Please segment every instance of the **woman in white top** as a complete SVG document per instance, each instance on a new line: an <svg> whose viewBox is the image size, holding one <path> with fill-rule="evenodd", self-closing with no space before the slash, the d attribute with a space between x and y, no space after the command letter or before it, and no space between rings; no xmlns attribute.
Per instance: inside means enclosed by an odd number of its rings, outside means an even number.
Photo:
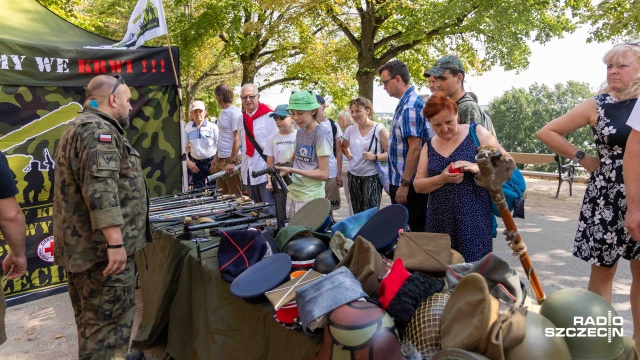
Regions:
<svg viewBox="0 0 640 360"><path fill-rule="evenodd" d="M341 128L343 134L349 126L353 125L354 123L349 110L341 110L338 115L338 122ZM344 193L347 203L349 212L349 216L354 215L353 209L351 205L350 193L349 192L348 181L343 182L343 187ZM343 152L343 158L342 175L343 179L347 179L348 169L348 165L350 154Z"/></svg>
<svg viewBox="0 0 640 360"><path fill-rule="evenodd" d="M374 122L371 118L373 110L371 101L362 97L358 97L350 102L349 108L355 124L351 126L345 131L342 144L343 150L350 150L348 176L348 183L353 210L356 214L374 207L379 207L382 193L382 185L377 176L376 162L386 162L388 158L388 144L389 134L385 127L381 124Z"/></svg>

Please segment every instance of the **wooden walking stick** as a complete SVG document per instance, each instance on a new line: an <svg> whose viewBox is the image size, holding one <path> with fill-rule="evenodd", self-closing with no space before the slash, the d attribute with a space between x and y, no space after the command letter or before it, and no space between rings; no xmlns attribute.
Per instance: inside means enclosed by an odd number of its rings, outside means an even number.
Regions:
<svg viewBox="0 0 640 360"><path fill-rule="evenodd" d="M508 208L502 188L503 183L509 179L515 168L515 162L510 158L504 157L500 151L491 147L481 146L476 157L476 161L480 170L475 180L477 184L487 189L492 199L500 213L506 228L506 237L510 247L519 258L537 300L540 304L544 301L545 295L541 285L533 267L525 245L517 230L514 220Z"/></svg>

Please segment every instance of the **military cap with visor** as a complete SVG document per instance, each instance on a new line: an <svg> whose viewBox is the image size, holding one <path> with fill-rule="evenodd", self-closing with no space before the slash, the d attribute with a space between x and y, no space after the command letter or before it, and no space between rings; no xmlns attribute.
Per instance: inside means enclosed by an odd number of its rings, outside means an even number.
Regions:
<svg viewBox="0 0 640 360"><path fill-rule="evenodd" d="M436 61L433 67L424 73L425 78L431 76L437 77L442 75L448 70L455 70L460 71L464 73L465 69L460 59L455 55L448 55Z"/></svg>

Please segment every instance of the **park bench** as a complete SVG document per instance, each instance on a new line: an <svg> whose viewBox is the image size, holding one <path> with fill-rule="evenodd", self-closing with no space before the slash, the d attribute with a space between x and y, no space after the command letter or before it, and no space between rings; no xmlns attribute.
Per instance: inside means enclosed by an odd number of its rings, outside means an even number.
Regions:
<svg viewBox="0 0 640 360"><path fill-rule="evenodd" d="M556 197L557 198L563 182L568 182L570 196L572 196L572 186L574 181L575 169L575 164L571 161L565 162L566 160L556 154L516 153L518 152L511 152L510 154L516 163L525 165L530 164L544 164L553 163L557 164L558 170L558 174L552 173L553 174L531 171L522 171L523 175L527 175L540 176L552 178L557 178L558 182Z"/></svg>

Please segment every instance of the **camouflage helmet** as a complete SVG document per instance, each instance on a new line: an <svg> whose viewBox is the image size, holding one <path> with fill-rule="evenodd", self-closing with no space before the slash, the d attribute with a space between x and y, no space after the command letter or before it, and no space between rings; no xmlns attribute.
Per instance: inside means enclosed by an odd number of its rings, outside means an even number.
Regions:
<svg viewBox="0 0 640 360"><path fill-rule="evenodd" d="M391 360L404 359L400 349L399 336L394 321L384 310L377 305L369 302L355 301L339 307L331 312L328 325L325 329L323 343L316 356L316 360L335 359Z"/></svg>
<svg viewBox="0 0 640 360"><path fill-rule="evenodd" d="M624 348L622 332L622 324L617 324L616 319L620 319L610 303L595 293L582 289L571 288L557 291L550 295L543 303L540 309L540 313L552 322L557 329L564 329L564 338L569 348L572 358L578 360L598 359L602 360L615 359L623 352Z"/></svg>
<svg viewBox="0 0 640 360"><path fill-rule="evenodd" d="M558 360L571 360L571 354L565 340L561 337L545 337L545 329L550 328L555 328L554 324L546 318L532 311L528 311L525 316L526 320L526 335L521 343L505 352L505 360L551 359Z"/></svg>

